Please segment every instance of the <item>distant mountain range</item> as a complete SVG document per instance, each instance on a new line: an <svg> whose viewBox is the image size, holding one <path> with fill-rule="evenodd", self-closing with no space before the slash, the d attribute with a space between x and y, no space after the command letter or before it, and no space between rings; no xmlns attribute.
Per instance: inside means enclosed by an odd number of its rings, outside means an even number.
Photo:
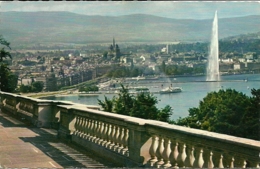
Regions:
<svg viewBox="0 0 260 169"><path fill-rule="evenodd" d="M20 44L47 43L51 42L56 43L77 43L100 42L111 42L113 37L120 42L158 42L191 41L209 41L211 36L212 20L201 20L175 19L160 17L151 15L137 14L113 17L111 16L91 16L76 14L68 12L0 12L0 33L12 44ZM222 38L243 34L258 32L260 31L260 15L219 19L219 37Z"/></svg>

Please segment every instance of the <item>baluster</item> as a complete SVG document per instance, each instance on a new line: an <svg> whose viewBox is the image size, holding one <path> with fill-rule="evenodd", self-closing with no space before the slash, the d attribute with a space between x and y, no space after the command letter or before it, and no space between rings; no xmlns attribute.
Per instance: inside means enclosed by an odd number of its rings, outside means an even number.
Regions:
<svg viewBox="0 0 260 169"><path fill-rule="evenodd" d="M89 140L91 136L91 119L87 119L86 130L86 135L87 133L86 138L88 140Z"/></svg>
<svg viewBox="0 0 260 169"><path fill-rule="evenodd" d="M246 160L243 160L242 164L242 168L246 168L247 163Z"/></svg>
<svg viewBox="0 0 260 169"><path fill-rule="evenodd" d="M83 130L84 136L82 137L86 139L87 138L88 130L87 125L88 127L88 120L85 116L84 121Z"/></svg>
<svg viewBox="0 0 260 169"><path fill-rule="evenodd" d="M106 147L107 144L109 140L108 137L109 128L109 124L108 123L104 123L104 139L103 144L105 145L102 145Z"/></svg>
<svg viewBox="0 0 260 169"><path fill-rule="evenodd" d="M158 145L158 137L154 135L152 137L152 143L149 150L149 155L150 153L151 158L148 163L149 167L153 167L154 165L158 160L157 161L156 151L158 147L159 143Z"/></svg>
<svg viewBox="0 0 260 169"><path fill-rule="evenodd" d="M172 151L173 149L172 154L173 159L172 160L172 164L173 164L175 168L179 166L178 165L177 158L179 154L178 147L178 142L175 140L172 144Z"/></svg>
<svg viewBox="0 0 260 169"><path fill-rule="evenodd" d="M192 146L188 146L187 151L188 155L187 156L185 165L187 165L184 167L193 167L195 159L194 154L194 147Z"/></svg>
<svg viewBox="0 0 260 169"><path fill-rule="evenodd" d="M107 131L107 123L103 122L102 127L102 133L101 131L102 135L101 133L102 137L102 141L101 144L103 147L106 143L107 141L106 135Z"/></svg>
<svg viewBox="0 0 260 169"><path fill-rule="evenodd" d="M90 134L89 141L91 141L92 143L94 136L94 121L92 118L90 121Z"/></svg>
<svg viewBox="0 0 260 169"><path fill-rule="evenodd" d="M95 143L97 143L98 145L100 138L100 129L101 125L100 127L100 121L96 120L96 129L95 127L96 138Z"/></svg>
<svg viewBox="0 0 260 169"><path fill-rule="evenodd" d="M259 160L255 160L257 161L254 160L250 161L249 167L248 165L245 167L249 168L247 167L252 168L260 168L259 164L260 164Z"/></svg>
<svg viewBox="0 0 260 169"><path fill-rule="evenodd" d="M233 156L231 159L230 168L234 168L234 162L235 160Z"/></svg>
<svg viewBox="0 0 260 169"><path fill-rule="evenodd" d="M208 164L208 168L214 168L214 167L213 158L212 160L213 155L212 151L210 151L209 156Z"/></svg>
<svg viewBox="0 0 260 169"><path fill-rule="evenodd" d="M119 126L115 125L115 139L114 137L115 142L114 151L118 152L119 144Z"/></svg>
<svg viewBox="0 0 260 169"><path fill-rule="evenodd" d="M161 137L159 137L159 146L156 153L158 160L156 163L157 168L160 168L164 163L163 157L162 154L164 150L164 139Z"/></svg>
<svg viewBox="0 0 260 169"><path fill-rule="evenodd" d="M99 123L99 139L98 144L101 144L103 141L102 137L103 127L103 123L101 120Z"/></svg>
<svg viewBox="0 0 260 169"><path fill-rule="evenodd" d="M115 134L115 128L113 127L116 127L112 124L111 123L111 128L110 139L111 143L109 148L112 149L113 149L113 148L115 144L115 140L114 142L115 138L114 140Z"/></svg>
<svg viewBox="0 0 260 169"><path fill-rule="evenodd" d="M186 144L183 143L178 145L181 145L179 146L180 148L180 152L178 158L177 156L178 163L179 161L178 166L181 167L185 167L185 164L184 163L187 156L186 151Z"/></svg>
<svg viewBox="0 0 260 169"><path fill-rule="evenodd" d="M100 131L99 133L100 127L100 121L96 120L95 129L95 137L96 135L95 143L99 144L98 143L100 138Z"/></svg>
<svg viewBox="0 0 260 169"><path fill-rule="evenodd" d="M76 120L75 124L74 128L75 126L75 132L74 130L75 135L78 135L79 133L79 116L76 116Z"/></svg>
<svg viewBox="0 0 260 169"><path fill-rule="evenodd" d="M105 123L104 122L100 122L100 130L99 134L100 132L100 137L99 144L103 146L104 140L104 135L105 125L104 127Z"/></svg>
<svg viewBox="0 0 260 169"><path fill-rule="evenodd" d="M221 153L219 163L219 168L224 168L223 161L223 155Z"/></svg>
<svg viewBox="0 0 260 169"><path fill-rule="evenodd" d="M82 121L82 135L84 139L86 135L86 127L87 119L88 118L84 117L82 119L83 123Z"/></svg>
<svg viewBox="0 0 260 169"><path fill-rule="evenodd" d="M87 130L87 134L86 139L89 140L90 140L91 136L91 119L87 119L87 128L86 126Z"/></svg>
<svg viewBox="0 0 260 169"><path fill-rule="evenodd" d="M171 166L170 159L169 157L171 153L171 143L170 139L166 138L168 139L165 139L164 145L164 149L163 154L162 153L164 159L164 163L163 167L166 168L172 167Z"/></svg>
<svg viewBox="0 0 260 169"><path fill-rule="evenodd" d="M123 143L124 144L123 138L124 140L124 129L125 128L121 127L119 129L119 148L118 152L121 154L123 154L122 151L124 147Z"/></svg>
<svg viewBox="0 0 260 169"><path fill-rule="evenodd" d="M260 168L260 163L259 162L255 162L255 164L256 168Z"/></svg>
<svg viewBox="0 0 260 169"><path fill-rule="evenodd" d="M106 147L109 148L111 143L111 135L110 137L111 133L112 130L111 129L111 124L107 124L107 129L106 136L107 140Z"/></svg>
<svg viewBox="0 0 260 169"><path fill-rule="evenodd" d="M129 130L126 128L124 128L124 133L123 146L124 146L123 153L124 155L129 156L128 143L129 134Z"/></svg>
<svg viewBox="0 0 260 169"><path fill-rule="evenodd" d="M94 124L93 133L94 138L93 136L93 142L96 143L98 136L98 128L97 130L98 126L98 121L96 120L94 120Z"/></svg>
<svg viewBox="0 0 260 169"><path fill-rule="evenodd" d="M199 148L199 146L197 150L197 148L195 149L196 151L195 166L195 167L200 168L202 168L204 163L203 154L203 148Z"/></svg>
<svg viewBox="0 0 260 169"><path fill-rule="evenodd" d="M81 137L83 134L83 117L79 117L79 136Z"/></svg>
<svg viewBox="0 0 260 169"><path fill-rule="evenodd" d="M81 137L85 138L83 137L85 137L85 128L86 118L84 117L82 117L81 131Z"/></svg>

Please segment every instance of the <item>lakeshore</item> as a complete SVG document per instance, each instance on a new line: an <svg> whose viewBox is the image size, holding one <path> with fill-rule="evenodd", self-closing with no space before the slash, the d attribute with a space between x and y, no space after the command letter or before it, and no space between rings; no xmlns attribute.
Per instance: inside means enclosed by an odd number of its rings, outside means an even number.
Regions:
<svg viewBox="0 0 260 169"><path fill-rule="evenodd" d="M251 97L251 89L254 88L258 89L260 82L260 74L248 74L246 75L237 75L223 76L221 81L216 81L208 82L202 79L206 77L181 77L176 79L172 78L166 79L163 84L163 88L168 86L172 84L174 88L175 87L180 87L184 90L180 93L160 94L157 92L162 89L161 84L157 85L151 81L140 81L137 83L132 83L132 87L142 86L146 86L149 90L158 100L157 108L162 108L169 104L173 108L173 112L172 119L176 119L187 116L189 108L195 107L199 107L199 102L210 92L217 91L221 89L234 89L247 95ZM98 105L98 99L103 101L105 96L110 99L117 95L116 93L101 91L101 94L87 94L83 96L79 96L78 93L67 94L57 95L53 95L49 97L45 97L44 99L57 100L71 101L77 103L89 105ZM120 84L117 85L120 86Z"/></svg>
<svg viewBox="0 0 260 169"><path fill-rule="evenodd" d="M155 85L149 85L149 88L162 88L168 86L172 84L175 86L179 84L186 83L211 83L214 81L206 81L205 79L206 75L181 75L179 76L168 76L152 77L148 77L142 78L138 80L135 77L134 79L130 78L129 77L127 81L125 78L119 78L113 79L109 81L101 83L98 84L99 88L100 88L98 93L80 93L77 88L66 90L50 92L28 93L20 93L21 95L29 97L38 98L42 98L52 96L58 97L77 96L81 95L82 96L107 95L111 94L112 95L117 94L117 92L120 88L120 84L124 84L123 85L128 87L128 89L141 88L145 88L147 84L147 83L151 83ZM256 82L260 82L260 79L256 79L248 78L248 76L253 76L259 74L225 74L223 73L220 80L215 82L245 82L249 80L252 82L252 81ZM159 92L160 91L156 90L153 89L148 91L153 94L158 94ZM110 87L108 86L112 84L116 85L114 86L116 87Z"/></svg>

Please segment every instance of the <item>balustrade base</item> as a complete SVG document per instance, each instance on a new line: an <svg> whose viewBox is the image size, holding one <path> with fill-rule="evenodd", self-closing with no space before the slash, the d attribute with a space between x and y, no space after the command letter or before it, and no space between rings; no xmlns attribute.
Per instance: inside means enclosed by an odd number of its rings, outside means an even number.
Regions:
<svg viewBox="0 0 260 169"><path fill-rule="evenodd" d="M73 144L76 143L76 144L81 146L85 149L94 153L98 156L102 157L103 158L107 161L110 161L119 165L123 167L137 167L141 165L135 162L130 160L128 157L118 153L108 148L107 148L101 144L96 144L93 142L78 136L73 134L71 139Z"/></svg>

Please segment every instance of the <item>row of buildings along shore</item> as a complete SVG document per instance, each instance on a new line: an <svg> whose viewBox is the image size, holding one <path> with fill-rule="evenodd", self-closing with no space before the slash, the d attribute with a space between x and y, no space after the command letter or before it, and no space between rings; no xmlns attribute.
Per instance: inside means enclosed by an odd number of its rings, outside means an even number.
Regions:
<svg viewBox="0 0 260 169"><path fill-rule="evenodd" d="M74 85L102 76L112 70L114 70L122 66L129 67L137 67L144 70L144 76L149 76L153 74L160 75L159 68L164 61L166 65L171 65L184 66L192 68L205 68L207 64L207 53L190 51L191 52L185 52L169 51L169 46L167 45L155 53L146 52L145 50L139 49L134 52L122 52L118 44L115 43L115 39L114 38L112 44L107 47L107 50L99 51L95 51L94 49L76 52L70 51L45 52L26 53L22 55L25 57L15 57L20 54L15 53L10 68L14 72L19 76L19 84L29 85L33 80L44 82L46 92L47 91L54 91L59 89L62 87ZM253 52L249 52L244 54L228 53L220 53L220 71L223 73L258 73L260 69L260 57ZM105 77L103 80L107 80Z"/></svg>

